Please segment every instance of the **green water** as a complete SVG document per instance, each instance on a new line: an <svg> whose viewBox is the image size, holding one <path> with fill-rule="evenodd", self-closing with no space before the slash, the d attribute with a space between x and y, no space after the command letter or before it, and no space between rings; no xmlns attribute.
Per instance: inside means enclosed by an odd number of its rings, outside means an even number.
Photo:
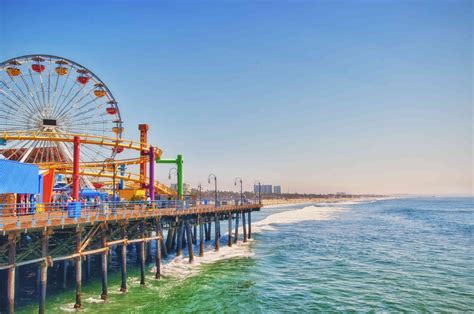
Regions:
<svg viewBox="0 0 474 314"><path fill-rule="evenodd" d="M472 198L458 199L416 199L392 200L346 205L322 205L315 207L296 206L267 208L254 216L255 227L254 242L228 249L223 236L221 253L207 251L204 262L197 258L195 265L189 265L186 259L168 262L163 268L164 279L157 281L154 277L152 264L147 269L146 287L139 286L139 270L135 265L129 268L128 293L120 294L120 273L112 273L109 277L109 300L105 304L99 297L101 289L100 277L83 286L83 311L92 313L231 312L259 313L292 312L400 311L457 312L474 311L474 207ZM51 313L74 311L74 288L70 290L48 295L47 311ZM19 312L32 313L37 311L36 304L19 308Z"/></svg>

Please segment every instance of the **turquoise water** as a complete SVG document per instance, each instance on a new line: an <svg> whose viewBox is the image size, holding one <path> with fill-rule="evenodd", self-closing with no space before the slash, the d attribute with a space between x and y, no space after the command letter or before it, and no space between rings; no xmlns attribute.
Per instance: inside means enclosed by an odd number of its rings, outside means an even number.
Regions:
<svg viewBox="0 0 474 314"><path fill-rule="evenodd" d="M119 273L113 273L109 279L110 300L104 304L100 299L100 278L84 285L84 311L112 313L189 312L255 312L378 311L474 311L474 198L431 198L385 200L368 203L305 205L266 208L253 216L254 227L253 242L228 249L224 245L220 253L206 252L205 260L189 266L186 260L168 261L163 270L165 277L159 281L153 280L152 265L148 266L147 285L140 288L136 265L129 269L129 292L125 294L118 293L120 282ZM47 311L52 312L72 311L74 299L74 289L65 292L50 294L47 301ZM20 312L37 312L36 304L19 308Z"/></svg>

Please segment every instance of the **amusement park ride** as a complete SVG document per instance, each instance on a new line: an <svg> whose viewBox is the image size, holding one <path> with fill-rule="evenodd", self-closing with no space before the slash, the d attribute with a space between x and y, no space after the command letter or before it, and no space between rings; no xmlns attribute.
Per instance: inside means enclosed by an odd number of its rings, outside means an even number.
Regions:
<svg viewBox="0 0 474 314"><path fill-rule="evenodd" d="M176 163L178 168L178 196L183 197L182 156L169 160L161 160L162 150L149 144L147 140L148 125L144 124L139 125L140 141L135 141L123 139L123 122L118 103L105 83L90 70L79 64L66 58L49 55L27 55L0 62L0 158L38 165L49 180L44 186L53 188L55 174L62 174L76 188L85 188L111 192L116 190L141 191L153 199L155 194L177 195L175 191L154 180L154 163ZM135 151L137 158L119 158L126 151ZM125 172L132 165L139 165L139 174ZM51 202L51 194L46 193L43 202ZM145 171L149 162L149 177Z"/></svg>

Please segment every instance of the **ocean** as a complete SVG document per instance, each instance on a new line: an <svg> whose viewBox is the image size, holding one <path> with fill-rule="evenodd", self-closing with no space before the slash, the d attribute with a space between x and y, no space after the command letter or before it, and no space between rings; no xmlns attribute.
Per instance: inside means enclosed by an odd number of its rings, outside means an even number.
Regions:
<svg viewBox="0 0 474 314"><path fill-rule="evenodd" d="M146 287L139 284L139 268L134 262L129 262L128 294L119 293L120 275L117 264L112 265L113 270L109 276L109 299L105 304L100 298L100 275L83 284L83 313L162 313L202 312L259 313L301 312L365 312L370 311L385 312L404 311L455 312L474 311L474 198L436 198L432 197L337 203L291 205L267 207L252 216L252 241L228 248L225 233L226 222L222 223L221 251L213 252L211 243L207 243L205 258L195 257L195 263L190 265L186 257L182 258L169 257L163 266L163 280L154 280L154 264L147 265ZM74 312L74 287L72 282L68 290L48 286L47 313ZM37 313L37 302L17 307L19 313Z"/></svg>

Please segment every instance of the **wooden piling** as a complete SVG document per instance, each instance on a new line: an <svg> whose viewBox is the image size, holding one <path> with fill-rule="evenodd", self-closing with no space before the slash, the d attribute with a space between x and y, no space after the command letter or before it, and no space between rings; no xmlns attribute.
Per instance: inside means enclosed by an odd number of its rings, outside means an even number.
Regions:
<svg viewBox="0 0 474 314"><path fill-rule="evenodd" d="M183 240L182 242L183 235L183 231L182 222L181 220L178 224L177 231L177 245L176 254L177 256L181 256L182 254L182 246Z"/></svg>
<svg viewBox="0 0 474 314"><path fill-rule="evenodd" d="M152 259L152 241L148 241L146 244L146 262L149 263ZM148 237L152 238L152 233L150 230L148 233Z"/></svg>
<svg viewBox="0 0 474 314"><path fill-rule="evenodd" d="M155 279L160 279L161 275L161 252L162 242L162 237L161 237L157 239L156 240L156 249L155 264L156 268ZM160 218L156 218L156 236L160 236L162 234L161 231L161 222Z"/></svg>
<svg viewBox="0 0 474 314"><path fill-rule="evenodd" d="M238 241L238 237L239 221L239 212L236 212L235 225L235 232L234 243L237 243Z"/></svg>
<svg viewBox="0 0 474 314"><path fill-rule="evenodd" d="M207 239L205 240L209 241L211 240L211 236L212 224L210 216L208 219L209 219L208 223L207 224Z"/></svg>
<svg viewBox="0 0 474 314"><path fill-rule="evenodd" d="M145 285L145 244L146 244L144 240L143 239L140 243L140 275L141 273L140 279L140 283L141 285ZM144 222L142 222L141 227L141 238L144 239L145 239L145 228L146 226Z"/></svg>
<svg viewBox="0 0 474 314"><path fill-rule="evenodd" d="M189 263L192 263L194 260L193 245L192 241L191 228L189 221L190 220L186 220L185 224L186 230L187 242L189 259Z"/></svg>
<svg viewBox="0 0 474 314"><path fill-rule="evenodd" d="M198 217L199 226L200 244L200 251L199 256L202 257L204 256L204 222L203 222L201 217Z"/></svg>
<svg viewBox="0 0 474 314"><path fill-rule="evenodd" d="M85 278L88 282L90 279L90 262L91 256L87 256L83 259L84 261L83 265L85 268Z"/></svg>
<svg viewBox="0 0 474 314"><path fill-rule="evenodd" d="M161 242L160 240L161 246L161 254L162 258L167 258L168 254L167 247L165 243L165 241L163 241L164 237L162 229L160 224L160 230Z"/></svg>
<svg viewBox="0 0 474 314"><path fill-rule="evenodd" d="M170 227L168 230L166 242L166 247L168 251L171 251L172 249L172 242L174 234L175 229L171 224Z"/></svg>
<svg viewBox="0 0 474 314"><path fill-rule="evenodd" d="M42 255L45 259L40 266L40 282L39 305L39 314L45 314L45 305L47 286L47 278L48 262L46 259L48 255L49 237L49 231L47 230L43 232L41 240L42 248Z"/></svg>
<svg viewBox="0 0 474 314"><path fill-rule="evenodd" d="M215 250L218 251L219 251L220 247L220 233L219 231L220 223L218 214L216 212L215 217Z"/></svg>
<svg viewBox="0 0 474 314"><path fill-rule="evenodd" d="M65 289L66 289L67 285L67 281L68 267L69 261L65 260L63 262L63 266L62 271L63 269L62 288Z"/></svg>
<svg viewBox="0 0 474 314"><path fill-rule="evenodd" d="M228 216L228 246L231 247L232 245L232 213L229 213Z"/></svg>
<svg viewBox="0 0 474 314"><path fill-rule="evenodd" d="M197 243L197 223L194 223L193 228L193 232L192 236L193 240L193 245L196 245Z"/></svg>
<svg viewBox="0 0 474 314"><path fill-rule="evenodd" d="M76 275L75 273L76 281L76 298L74 308L78 309L82 307L81 293L82 285L82 263L81 258L79 255L76 259L75 267L76 269ZM75 247L75 251L76 253L80 253L81 247L81 229L77 229L75 236L76 238Z"/></svg>
<svg viewBox="0 0 474 314"><path fill-rule="evenodd" d="M242 219L243 235L243 241L244 243L247 242L247 238L246 221L245 213L243 210L241 213Z"/></svg>
<svg viewBox="0 0 474 314"><path fill-rule="evenodd" d="M105 301L108 299L108 284L107 280L108 280L107 258L108 253L106 249L102 254L102 284L102 288L101 299ZM106 231L107 226L103 224L102 229L102 234L101 238L102 242L102 248L107 248L107 233L106 235L107 229Z"/></svg>
<svg viewBox="0 0 474 314"><path fill-rule="evenodd" d="M14 312L15 287L15 274L16 266L15 268L16 256L16 246L17 238L16 233L12 233L8 235L9 248L8 261L10 267L8 270L7 289L8 309L8 313L13 314Z"/></svg>
<svg viewBox="0 0 474 314"><path fill-rule="evenodd" d="M121 254L121 286L120 291L122 292L126 292L127 290L127 244L125 241L122 243ZM122 240L125 240L127 236L125 226L122 226L121 233Z"/></svg>
<svg viewBox="0 0 474 314"><path fill-rule="evenodd" d="M248 214L248 238L251 239L251 215L252 211L249 211Z"/></svg>

